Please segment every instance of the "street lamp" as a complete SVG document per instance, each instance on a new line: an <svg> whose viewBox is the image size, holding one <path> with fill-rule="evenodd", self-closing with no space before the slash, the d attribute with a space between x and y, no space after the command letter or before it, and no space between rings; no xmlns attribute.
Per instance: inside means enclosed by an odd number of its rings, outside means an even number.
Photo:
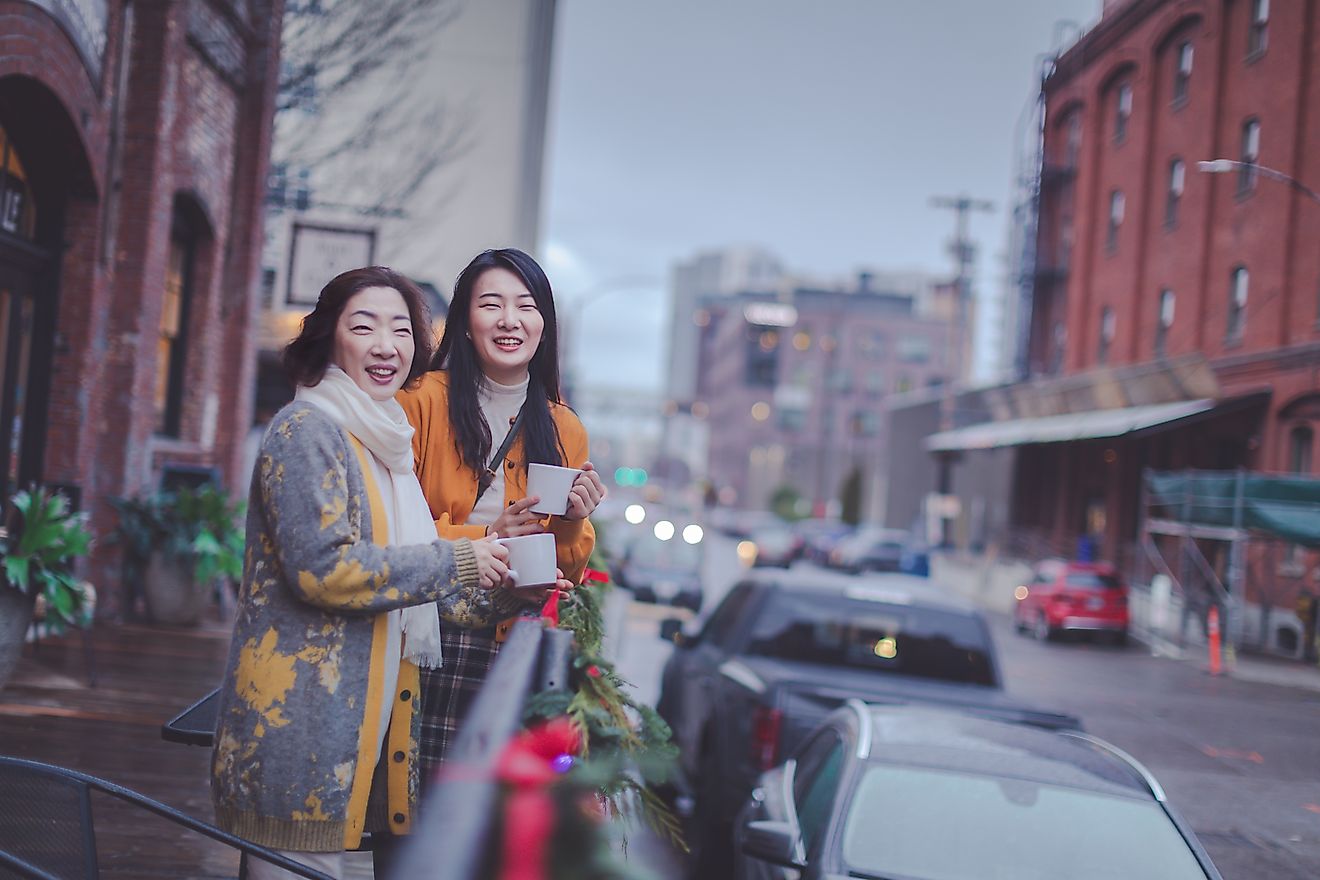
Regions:
<svg viewBox="0 0 1320 880"><path fill-rule="evenodd" d="M1303 194L1312 200L1320 204L1320 194L1294 178L1280 171L1254 163L1248 163L1222 158L1205 161L1198 161L1197 166L1200 172L1214 174L1221 174L1232 173L1242 168L1249 167L1261 175L1289 185L1294 190Z"/></svg>
<svg viewBox="0 0 1320 880"><path fill-rule="evenodd" d="M583 327L586 306L609 295L624 291L657 284L659 280L655 276L639 275L630 275L613 278L594 285L586 291L565 303L568 312L567 333L567 345L563 345L564 353L563 362L565 374L563 384L568 395L577 390L578 380L583 371L582 357ZM565 329L561 327L561 340Z"/></svg>

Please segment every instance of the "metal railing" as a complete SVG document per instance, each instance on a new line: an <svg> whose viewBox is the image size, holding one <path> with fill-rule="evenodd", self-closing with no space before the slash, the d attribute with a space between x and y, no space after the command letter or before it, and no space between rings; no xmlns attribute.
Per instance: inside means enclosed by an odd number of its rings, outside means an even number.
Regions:
<svg viewBox="0 0 1320 880"><path fill-rule="evenodd" d="M492 875L492 866L485 864L495 824L500 791L495 769L506 744L521 728L526 703L534 694L567 688L573 637L571 631L545 628L537 619L517 622L500 651L446 759L438 781L427 794L413 832L391 875L394 880L477 880Z"/></svg>

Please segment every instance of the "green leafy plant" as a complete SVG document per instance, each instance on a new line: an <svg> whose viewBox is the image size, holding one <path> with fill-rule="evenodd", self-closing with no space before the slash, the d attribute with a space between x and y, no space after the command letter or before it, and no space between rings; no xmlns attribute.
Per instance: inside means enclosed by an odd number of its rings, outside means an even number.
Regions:
<svg viewBox="0 0 1320 880"><path fill-rule="evenodd" d="M196 489L183 488L173 492L144 497L110 499L120 518L112 538L124 546L127 566L139 573L144 569L153 552L161 552L172 559L192 560L194 578L199 583L209 583L220 577L236 579L242 575L244 536L241 527L243 505L232 502L226 492L210 485Z"/></svg>
<svg viewBox="0 0 1320 880"><path fill-rule="evenodd" d="M584 736L583 759L599 781L598 789L605 812L633 821L640 819L679 849L687 851L679 821L656 791L671 781L678 754L670 728L652 707L637 703L628 693L629 684L602 655L604 595L613 586L608 582L578 587L560 602L560 627L573 631L576 643L568 690L542 693L531 699L523 717L527 724L566 715ZM598 570L605 569L597 554L590 566Z"/></svg>
<svg viewBox="0 0 1320 880"><path fill-rule="evenodd" d="M71 567L75 559L88 553L93 538L86 525L86 514L70 512L68 498L45 489L19 491L11 500L19 519L13 533L0 540L0 552L3 556L4 573L9 586L29 595L43 598L47 609L46 622L53 631L62 632L68 625L85 626L90 623L90 598L80 580L72 574Z"/></svg>

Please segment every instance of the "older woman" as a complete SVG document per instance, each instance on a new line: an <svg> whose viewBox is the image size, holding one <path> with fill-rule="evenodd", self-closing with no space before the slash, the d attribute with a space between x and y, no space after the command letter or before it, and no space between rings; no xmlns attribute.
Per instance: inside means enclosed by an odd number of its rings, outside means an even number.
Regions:
<svg viewBox="0 0 1320 880"><path fill-rule="evenodd" d="M420 290L388 268L372 267L343 273L328 284L285 355L285 366L297 389L295 400L276 415L264 436L251 483L243 582L219 711L212 765L212 789L217 822L227 830L286 853L333 876L340 876L343 849L356 847L364 829L407 833L417 794L419 668L440 664L439 619L459 627L486 626L521 607L502 586L507 577L507 550L490 540L438 540L413 469L412 430L393 395L408 381L418 377L428 362L430 331ZM289 876L265 863L251 865L250 878Z"/></svg>

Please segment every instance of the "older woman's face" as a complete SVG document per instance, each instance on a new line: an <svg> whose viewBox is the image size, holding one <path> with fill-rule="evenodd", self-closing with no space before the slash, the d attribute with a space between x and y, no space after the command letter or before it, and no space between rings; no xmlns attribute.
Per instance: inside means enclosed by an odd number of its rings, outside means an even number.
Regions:
<svg viewBox="0 0 1320 880"><path fill-rule="evenodd" d="M491 268L482 273L475 284L469 309L469 333L481 371L490 379L500 384L515 385L527 377L530 362L538 349L544 328L544 319L530 291L517 275L503 268Z"/></svg>
<svg viewBox="0 0 1320 880"><path fill-rule="evenodd" d="M376 401L386 401L393 397L406 380L412 364L415 350L412 324L406 302L398 291L388 287L372 287L361 290L348 299L337 323L334 340L333 361L361 388Z"/></svg>

